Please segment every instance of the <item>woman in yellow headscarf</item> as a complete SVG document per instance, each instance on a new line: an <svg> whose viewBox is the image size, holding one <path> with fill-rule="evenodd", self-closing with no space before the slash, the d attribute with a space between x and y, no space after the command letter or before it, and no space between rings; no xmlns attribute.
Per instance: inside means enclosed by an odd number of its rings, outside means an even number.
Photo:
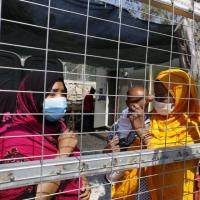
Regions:
<svg viewBox="0 0 200 200"><path fill-rule="evenodd" d="M200 134L199 127L198 127L200 120L200 109L198 101L198 96L196 84L189 74L182 70L178 69L171 69L160 72L156 78L155 87L154 85L155 94L154 109L150 117L151 121L149 133L142 131L144 135L140 134L139 135L142 141L148 138L145 142L148 149L166 148L181 146L199 142ZM149 167L141 170L140 175L143 176L143 175L147 176L148 186L148 192L149 190L151 200L194 200L194 179L196 168L198 164L198 160L189 160L170 164ZM118 198L128 200L134 200L134 195L138 190L138 186L139 170L133 169L124 172L120 182L113 184L112 191L112 198ZM135 124L131 118L132 125L136 129ZM149 140L149 135L152 137Z"/></svg>

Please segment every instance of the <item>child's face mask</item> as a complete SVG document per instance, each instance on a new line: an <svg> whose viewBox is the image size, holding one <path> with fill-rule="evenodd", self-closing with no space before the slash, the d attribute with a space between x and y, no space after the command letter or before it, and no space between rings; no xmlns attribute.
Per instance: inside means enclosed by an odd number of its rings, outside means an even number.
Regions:
<svg viewBox="0 0 200 200"><path fill-rule="evenodd" d="M67 101L65 97L56 97L54 98L48 98L44 100L43 107L43 112L45 113L45 117L47 120L52 122L57 121L64 117L65 113L67 109Z"/></svg>
<svg viewBox="0 0 200 200"><path fill-rule="evenodd" d="M155 100L154 101L154 107L157 113L161 115L166 115L170 114L173 110L174 108L173 103L165 103L159 102Z"/></svg>

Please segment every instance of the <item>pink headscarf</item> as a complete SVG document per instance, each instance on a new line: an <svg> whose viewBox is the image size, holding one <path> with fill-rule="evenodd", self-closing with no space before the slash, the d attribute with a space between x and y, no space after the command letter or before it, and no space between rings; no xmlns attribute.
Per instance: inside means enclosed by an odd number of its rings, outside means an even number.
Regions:
<svg viewBox="0 0 200 200"><path fill-rule="evenodd" d="M20 83L19 91L17 95L16 108L16 115L8 122L4 124L4 126L0 127L0 162L3 163L22 162L27 161L56 158L55 157L58 152L58 135L63 132L67 128L66 124L62 121L55 122L51 122L45 121L43 125L42 109L43 99L44 97L42 93L37 93L44 91L44 72L32 72ZM0 199L3 200L20 199L26 194L34 194L34 186L28 186L12 189L4 190L0 190ZM61 192L67 192L67 199L72 200L78 199L79 180L74 178L73 180L65 181L61 183L59 190ZM61 81L64 83L62 78L60 74L52 73L47 73L46 82L46 89L48 93L56 81ZM62 198L63 195L58 195L56 199ZM74 156L78 156L79 154L74 154ZM79 151L76 148L75 151ZM71 190L68 192L66 191Z"/></svg>

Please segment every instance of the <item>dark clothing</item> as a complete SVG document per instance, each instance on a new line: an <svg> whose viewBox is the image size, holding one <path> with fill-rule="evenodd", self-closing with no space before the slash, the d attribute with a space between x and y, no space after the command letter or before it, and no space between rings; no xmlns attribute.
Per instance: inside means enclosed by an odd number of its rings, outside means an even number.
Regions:
<svg viewBox="0 0 200 200"><path fill-rule="evenodd" d="M94 102L93 95L89 94L85 96L84 101L84 108L83 125L83 131L86 132L93 132L94 128Z"/></svg>
<svg viewBox="0 0 200 200"><path fill-rule="evenodd" d="M86 95L84 99L84 112L89 113L93 113L94 111L94 102L93 95L89 95L91 94L87 95Z"/></svg>

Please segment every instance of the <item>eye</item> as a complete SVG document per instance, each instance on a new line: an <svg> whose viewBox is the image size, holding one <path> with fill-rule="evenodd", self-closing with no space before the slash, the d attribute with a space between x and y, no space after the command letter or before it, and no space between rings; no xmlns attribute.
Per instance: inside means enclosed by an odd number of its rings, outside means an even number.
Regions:
<svg viewBox="0 0 200 200"><path fill-rule="evenodd" d="M66 97L67 99L67 91L63 90L62 89L61 94L62 97Z"/></svg>
<svg viewBox="0 0 200 200"><path fill-rule="evenodd" d="M55 97L56 92L55 94L55 92L51 90L51 91L46 93L46 97L51 97L49 98Z"/></svg>
<svg viewBox="0 0 200 200"><path fill-rule="evenodd" d="M67 94L65 93L61 93L62 98L63 97L67 97Z"/></svg>
<svg viewBox="0 0 200 200"><path fill-rule="evenodd" d="M144 99L144 97L139 97L141 98L135 99L130 101L130 103L137 103Z"/></svg>
<svg viewBox="0 0 200 200"><path fill-rule="evenodd" d="M53 92L52 92L47 95L50 97L55 97L55 93Z"/></svg>

